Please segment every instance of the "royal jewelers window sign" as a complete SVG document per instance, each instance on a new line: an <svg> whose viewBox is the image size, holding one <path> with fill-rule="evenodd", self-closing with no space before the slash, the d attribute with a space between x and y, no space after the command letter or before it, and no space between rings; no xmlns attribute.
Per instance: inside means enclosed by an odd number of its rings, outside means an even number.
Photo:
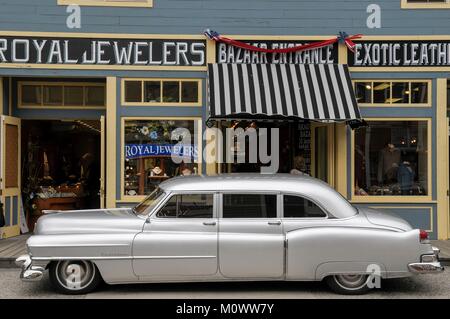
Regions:
<svg viewBox="0 0 450 319"><path fill-rule="evenodd" d="M356 42L355 52L348 51L348 65L352 67L429 67L450 66L450 40L429 40L425 41L366 41Z"/></svg>
<svg viewBox="0 0 450 319"><path fill-rule="evenodd" d="M24 37L0 36L0 64L15 64L80 65L103 66L101 65L118 66L206 66L206 41L189 39L185 40L175 39L134 39L112 38L70 38Z"/></svg>

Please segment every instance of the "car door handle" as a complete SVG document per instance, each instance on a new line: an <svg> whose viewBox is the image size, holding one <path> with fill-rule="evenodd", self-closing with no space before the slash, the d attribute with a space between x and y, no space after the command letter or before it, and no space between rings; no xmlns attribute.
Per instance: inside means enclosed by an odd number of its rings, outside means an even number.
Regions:
<svg viewBox="0 0 450 319"><path fill-rule="evenodd" d="M269 220L268 225L281 225L281 221L270 221Z"/></svg>
<svg viewBox="0 0 450 319"><path fill-rule="evenodd" d="M208 226L215 226L216 224L216 222L203 222L203 225Z"/></svg>

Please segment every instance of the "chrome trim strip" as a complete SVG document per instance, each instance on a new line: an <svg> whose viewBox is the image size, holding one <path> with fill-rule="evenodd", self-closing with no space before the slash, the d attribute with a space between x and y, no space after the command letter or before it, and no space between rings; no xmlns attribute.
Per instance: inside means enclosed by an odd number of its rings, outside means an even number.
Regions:
<svg viewBox="0 0 450 319"><path fill-rule="evenodd" d="M90 256L92 257L87 256L73 257L67 256L65 257L32 257L32 259L37 261L42 260L48 261L63 260L121 260L128 259L133 260L138 259L136 260L145 259L201 259L218 258L215 256L134 256L136 257L128 256Z"/></svg>
<svg viewBox="0 0 450 319"><path fill-rule="evenodd" d="M29 246L31 245L27 246L31 248L37 247L35 248L43 248L41 247L50 248L58 248L77 247L120 247L131 246L131 244L109 244L104 243L106 244L77 244L57 245L35 245Z"/></svg>
<svg viewBox="0 0 450 319"><path fill-rule="evenodd" d="M133 259L188 259L193 258L198 259L217 258L216 256L134 256Z"/></svg>

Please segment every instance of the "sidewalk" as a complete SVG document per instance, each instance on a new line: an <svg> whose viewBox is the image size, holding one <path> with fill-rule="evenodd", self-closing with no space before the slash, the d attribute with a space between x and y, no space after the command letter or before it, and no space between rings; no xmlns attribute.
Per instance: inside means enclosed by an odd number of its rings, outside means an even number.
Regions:
<svg viewBox="0 0 450 319"><path fill-rule="evenodd" d="M32 234L26 234L6 239L0 240L0 268L11 268L16 267L14 262L17 257L21 255L26 253L25 243L28 238ZM440 250L440 260L446 264L450 264L450 240L431 240L432 245L438 247Z"/></svg>
<svg viewBox="0 0 450 319"><path fill-rule="evenodd" d="M432 240L431 242L433 246L435 246L439 248L440 249L440 253L439 256L440 260L446 262L446 263L450 262L450 240Z"/></svg>

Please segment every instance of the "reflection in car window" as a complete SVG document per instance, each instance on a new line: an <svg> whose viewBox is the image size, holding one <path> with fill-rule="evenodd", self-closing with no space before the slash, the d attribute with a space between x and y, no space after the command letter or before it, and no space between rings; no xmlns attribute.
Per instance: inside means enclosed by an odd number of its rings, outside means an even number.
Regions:
<svg viewBox="0 0 450 319"><path fill-rule="evenodd" d="M141 203L134 207L133 212L137 215L145 215L149 214L152 210L159 202L164 196L165 194L163 190L159 188L156 188L149 196L144 199Z"/></svg>
<svg viewBox="0 0 450 319"><path fill-rule="evenodd" d="M309 200L305 198L297 196L283 195L284 213L284 217L291 218L326 217L326 215L316 204Z"/></svg>
<svg viewBox="0 0 450 319"><path fill-rule="evenodd" d="M180 195L182 194L172 196L163 208L157 213L157 217L162 218L213 218L213 194L188 194Z"/></svg>
<svg viewBox="0 0 450 319"><path fill-rule="evenodd" d="M251 194L223 194L223 218L277 218L277 195Z"/></svg>

